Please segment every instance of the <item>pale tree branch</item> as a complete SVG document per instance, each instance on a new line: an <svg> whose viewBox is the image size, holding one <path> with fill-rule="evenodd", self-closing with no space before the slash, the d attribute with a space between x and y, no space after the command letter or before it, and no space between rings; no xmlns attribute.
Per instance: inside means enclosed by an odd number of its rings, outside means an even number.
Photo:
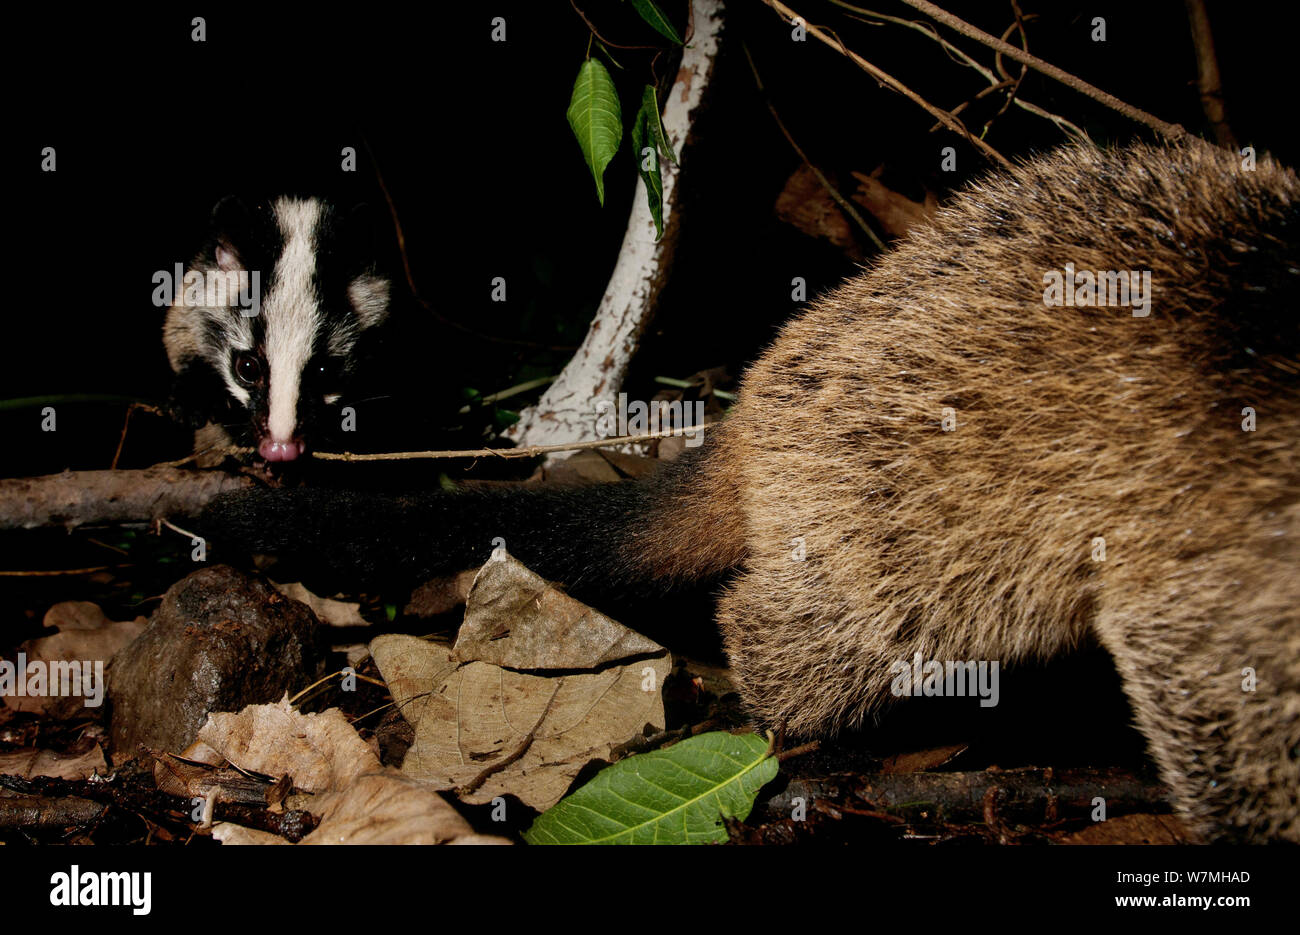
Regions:
<svg viewBox="0 0 1300 935"><path fill-rule="evenodd" d="M595 317L581 346L536 404L522 410L519 421L502 435L524 446L562 446L554 451L570 450L568 443L588 439L594 434L598 402L614 402L642 334L651 317L666 278L678 232L677 183L681 167L661 159L662 207L665 227L663 237L658 241L643 182L639 180L620 252ZM684 148L703 96L711 80L721 34L723 6L722 0L691 0L692 25L676 80L668 93L661 120L666 137L681 162L685 162Z"/></svg>

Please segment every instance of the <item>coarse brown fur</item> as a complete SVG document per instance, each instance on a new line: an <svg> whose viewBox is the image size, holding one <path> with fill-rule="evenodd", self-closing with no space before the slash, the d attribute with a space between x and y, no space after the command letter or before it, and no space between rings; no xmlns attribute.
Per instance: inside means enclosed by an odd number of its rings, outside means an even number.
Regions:
<svg viewBox="0 0 1300 935"><path fill-rule="evenodd" d="M407 500L390 516L381 504L278 491L223 505L218 523L246 542L289 551L312 542L323 562L371 554L376 567L429 575L471 555L442 541L463 534L485 557L490 535L503 534L511 550L555 578L680 579L735 568L718 610L727 650L746 703L759 719L799 734L829 734L866 723L891 703L896 662L1041 660L1095 637L1112 653L1142 731L1181 812L1211 839L1300 841L1300 363L1300 238L1300 180L1267 158L1249 171L1238 157L1195 141L1171 147L1066 148L975 184L879 262L792 321L745 377L737 406L703 448L646 485L612 485L586 505L573 493ZM1126 307L1048 307L1044 276L1068 265L1079 271L1150 271L1153 294L1147 318ZM426 543L399 547L392 536L402 517L413 517ZM361 516L380 516L384 530L363 535L348 525ZM355 548L325 548L325 534L347 529Z"/></svg>
<svg viewBox="0 0 1300 935"><path fill-rule="evenodd" d="M808 735L860 724L889 702L895 660L1039 660L1078 644L1090 630L1112 654L1160 771L1186 816L1207 833L1232 838L1300 840L1300 399L1295 311L1300 250L1276 238L1300 225L1300 186L1294 174L1265 159L1250 173L1230 154L1195 144L1108 152L1070 148L975 186L865 274L824 298L791 323L748 373L718 453L725 484L694 498L738 505L747 555L719 610L728 653L747 702L765 720ZM1078 270L1151 270L1155 292L1149 317L1134 317L1128 308L1045 307L1043 275L1069 262ZM1256 431L1242 431L1245 406L1257 413ZM957 423L950 432L941 423L947 406ZM1249 669L1256 673L1255 690L1242 690Z"/></svg>

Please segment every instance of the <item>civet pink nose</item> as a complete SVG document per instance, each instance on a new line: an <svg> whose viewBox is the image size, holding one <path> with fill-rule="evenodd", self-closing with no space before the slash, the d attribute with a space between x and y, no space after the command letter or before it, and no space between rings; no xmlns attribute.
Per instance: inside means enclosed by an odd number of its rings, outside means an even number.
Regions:
<svg viewBox="0 0 1300 935"><path fill-rule="evenodd" d="M302 455L305 450L305 446L301 440L293 439L286 441L280 441L267 437L260 442L258 450L262 458L269 462L282 462L295 460Z"/></svg>

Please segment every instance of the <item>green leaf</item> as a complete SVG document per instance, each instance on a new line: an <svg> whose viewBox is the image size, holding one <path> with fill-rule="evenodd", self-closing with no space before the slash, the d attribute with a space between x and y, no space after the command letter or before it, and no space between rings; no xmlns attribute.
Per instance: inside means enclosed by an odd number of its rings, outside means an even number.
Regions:
<svg viewBox="0 0 1300 935"><path fill-rule="evenodd" d="M644 21L661 34L677 45L683 45L682 41L670 21L653 0L630 0L633 6Z"/></svg>
<svg viewBox="0 0 1300 935"><path fill-rule="evenodd" d="M602 205L604 196L603 176L605 169L617 150L622 138L621 110L613 82L606 67L595 59L589 59L583 63L574 86L567 114L568 121L576 137L595 180L599 200Z"/></svg>
<svg viewBox="0 0 1300 935"><path fill-rule="evenodd" d="M618 62L608 47L598 39L595 39L595 44L598 50L606 56L613 65L621 70L625 70L623 66Z"/></svg>
<svg viewBox="0 0 1300 935"><path fill-rule="evenodd" d="M657 145L651 136L648 124L647 109L652 109L656 120L658 115L655 106L653 88L647 87L648 95L643 99L643 103L633 123L632 132L632 148L638 171L645 184L648 204L656 229L657 239L663 235L662 184Z"/></svg>
<svg viewBox="0 0 1300 935"><path fill-rule="evenodd" d="M494 411L493 418L494 427L501 431L518 422L520 418L519 411L498 408Z"/></svg>
<svg viewBox="0 0 1300 935"><path fill-rule="evenodd" d="M660 153L672 163L677 165L677 159L663 129L655 88L651 85L647 85L643 91L642 106L642 113L645 114L646 124L658 146Z"/></svg>
<svg viewBox="0 0 1300 935"><path fill-rule="evenodd" d="M759 789L778 774L778 761L768 755L769 742L758 735L711 732L685 740L668 749L632 756L601 771L593 780L543 813L523 835L530 844L596 843L632 843L647 844L714 843L728 840L722 818L745 819L749 814Z"/></svg>

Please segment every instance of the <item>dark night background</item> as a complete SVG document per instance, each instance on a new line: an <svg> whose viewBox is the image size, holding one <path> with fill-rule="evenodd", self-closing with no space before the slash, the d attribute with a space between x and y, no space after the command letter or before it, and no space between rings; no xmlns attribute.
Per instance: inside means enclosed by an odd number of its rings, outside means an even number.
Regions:
<svg viewBox="0 0 1300 935"><path fill-rule="evenodd" d="M564 116L574 77L587 49L589 31L568 2L552 1L431 6L425 12L296 16L216 8L207 15L207 43L190 42L190 12L63 13L56 8L16 16L10 36L39 69L11 87L7 221L11 238L6 366L0 370L0 398L98 392L154 400L166 397L169 374L159 335L163 311L150 304L151 273L191 258L212 203L229 192L316 189L386 209L365 145L374 153L402 219L417 286L441 317L493 337L571 346L580 342L619 248L635 180L627 142L607 171L603 210ZM789 281L802 274L816 293L855 271L845 256L775 220L772 203L799 161L764 106L740 47L748 44L773 104L816 165L845 174L887 164L887 180L907 194L925 184L941 192L961 180L936 172L939 147L955 144L963 178L987 168L977 153L948 133L928 134L931 118L813 39L795 44L776 13L754 0L735 0L713 92L682 176L682 232L671 281L628 388L648 399L658 374L679 377L722 364L736 374L790 314ZM1181 2L1074 3L1030 1L1030 51L1165 119L1204 133L1185 12ZM1285 101L1295 85L1287 31L1242 15L1232 3L1210 4L1233 127L1241 139L1296 162L1297 132ZM121 430L122 405L64 404L57 433L41 433L36 409L2 412L6 476L107 466ZM983 86L980 77L949 62L935 44L905 29L856 24L828 3L801 2L794 8L942 106L955 106ZM427 360L442 384L491 392L560 368L565 354L472 337L435 319ZM1083 125L1099 141L1150 133L1031 71L1020 94ZM1050 147L1063 139L1051 124L1013 108L996 120L988 141L1008 156ZM625 118L646 81L672 82L676 56L615 50ZM622 1L586 0L581 8L607 38L625 45L661 43ZM185 454L186 439L146 417L134 423L122 464L136 466ZM948 3L951 10L998 35L1013 20L1008 3ZM489 302L489 280L500 274L509 282L509 303ZM358 148L358 171L338 172L342 147ZM489 42L490 20L507 17L508 42ZM58 172L39 172L40 149L57 149ZM1092 17L1106 17L1108 42L1089 41ZM901 3L879 0L879 11L916 19ZM664 6L684 26L686 2L665 0Z"/></svg>
<svg viewBox="0 0 1300 935"><path fill-rule="evenodd" d="M419 12L269 13L216 8L157 13L101 9L73 14L53 5L8 15L11 52L28 62L23 77L10 80L6 159L9 286L0 400L81 392L161 400L169 379L150 276L192 257L213 202L229 192L317 189L384 208L369 145L400 213L417 287L438 313L425 363L441 384L488 393L561 368L564 353L504 341L573 346L580 342L619 250L635 183L628 138L607 172L604 208L564 116L573 82L588 47L589 30L566 0L507 2L428 6ZM741 49L747 43L774 106L815 165L844 175L886 164L886 180L903 193L942 192L989 167L967 144L947 132L927 133L933 119L815 40L792 44L789 26L758 0L731 0L717 74L681 176L681 234L669 285L626 387L635 399L654 395L656 375L680 377L723 364L736 375L792 313L790 278L804 275L814 295L856 271L844 254L777 221L772 205L800 161L772 120ZM1031 52L1166 120L1205 135L1192 46L1182 0L1121 3L1025 0ZM1210 6L1231 123L1240 140L1299 164L1293 34L1269 9L1215 1ZM123 404L60 403L58 432L42 433L38 408L0 410L4 476L108 467L122 429ZM791 0L812 23L832 25L848 45L943 107L957 106L985 85L980 76L951 62L934 43L900 27L856 24L829 3ZM124 619L188 570L183 564L146 569L142 561L131 584L113 598L71 579L7 579L0 614L14 641L33 634L48 604L84 595L101 601L113 619ZM1150 132L1031 71L1020 95L1083 126L1098 142L1152 137ZM0 536L0 561L9 568L94 566L105 556L57 530ZM1113 671L1067 662L1024 683L1073 696L1079 724L1096 721L1098 697L1119 699ZM1012 158L1064 142L1053 125L1013 107L996 120L987 141ZM121 462L131 468L188 454L189 437L149 417L136 417ZM676 55L614 50L625 123L645 83L675 75ZM627 45L662 43L621 1L577 0L605 37ZM944 7L997 35L1014 19L1008 2L947 2ZM938 173L939 150L956 146L960 179ZM500 274L510 283L507 305L489 302L490 280ZM343 146L359 150L359 170L347 176L338 171ZM1011 705L998 709L1009 739L1024 738ZM900 2L870 0L880 13L920 18ZM191 16L207 16L207 43L190 42ZM489 42L491 18L507 17L508 42ZM57 148L58 172L39 171L44 146ZM1070 747L1065 714L1046 740ZM1106 17L1108 42L1089 40L1095 16ZM660 0L682 27L686 0ZM940 31L986 62L978 45ZM390 266L397 272L390 229L386 229ZM1130 732L1127 753L1142 749Z"/></svg>

